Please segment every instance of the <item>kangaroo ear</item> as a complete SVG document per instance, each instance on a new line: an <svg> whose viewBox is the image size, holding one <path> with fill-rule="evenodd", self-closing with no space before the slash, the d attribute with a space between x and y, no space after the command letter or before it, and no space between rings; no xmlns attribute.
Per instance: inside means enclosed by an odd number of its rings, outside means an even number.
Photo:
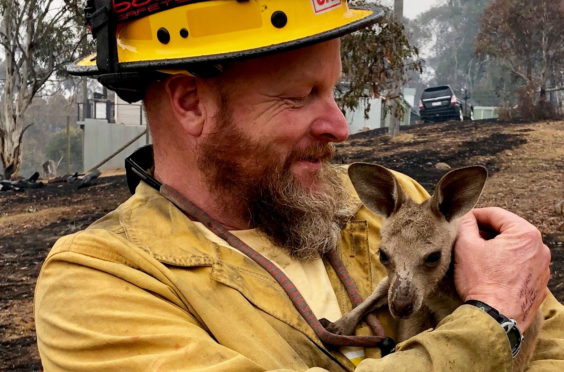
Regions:
<svg viewBox="0 0 564 372"><path fill-rule="evenodd" d="M438 215L443 215L448 222L455 218L463 215L472 209L477 202L484 186L487 176L487 169L481 166L472 166L453 170L442 177L436 187L431 200L431 207L434 213Z"/></svg>
<svg viewBox="0 0 564 372"><path fill-rule="evenodd" d="M367 208L380 215L388 218L393 212L397 211L406 198L404 193L391 172L385 168L379 165L363 163L353 163L348 169L348 173L354 187L361 200Z"/></svg>

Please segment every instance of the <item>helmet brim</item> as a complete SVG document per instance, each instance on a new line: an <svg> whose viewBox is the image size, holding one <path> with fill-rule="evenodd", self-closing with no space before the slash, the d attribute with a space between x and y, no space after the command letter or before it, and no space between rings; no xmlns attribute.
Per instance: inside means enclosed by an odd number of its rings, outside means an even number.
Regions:
<svg viewBox="0 0 564 372"><path fill-rule="evenodd" d="M130 72L153 71L172 69L185 69L190 71L190 66L197 66L218 64L279 53L308 46L314 44L343 36L373 24L383 17L384 13L383 9L378 7L349 9L357 13L357 17L352 17L353 21L345 22L341 25L322 32L295 38L290 38L281 42L250 49L220 53L208 54L183 58L171 58L123 62L118 63L118 72ZM95 77L105 73L99 71L96 62L96 55L94 54L66 66L66 71L73 75Z"/></svg>

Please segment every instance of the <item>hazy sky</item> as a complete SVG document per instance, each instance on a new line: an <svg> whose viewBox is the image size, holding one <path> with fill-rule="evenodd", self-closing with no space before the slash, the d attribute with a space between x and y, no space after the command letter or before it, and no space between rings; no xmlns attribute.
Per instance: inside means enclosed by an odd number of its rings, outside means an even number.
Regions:
<svg viewBox="0 0 564 372"><path fill-rule="evenodd" d="M445 3L445 0L404 0L404 16L411 19L415 18L418 14L427 10L430 8L439 4ZM382 3L387 4L385 5L393 6L393 0L383 0Z"/></svg>

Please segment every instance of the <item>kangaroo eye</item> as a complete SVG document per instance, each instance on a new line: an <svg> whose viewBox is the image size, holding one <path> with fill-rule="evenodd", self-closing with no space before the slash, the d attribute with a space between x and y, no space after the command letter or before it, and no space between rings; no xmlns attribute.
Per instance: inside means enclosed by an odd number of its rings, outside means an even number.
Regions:
<svg viewBox="0 0 564 372"><path fill-rule="evenodd" d="M379 251L379 259L382 264L385 265L389 262L389 258L387 254L381 249Z"/></svg>
<svg viewBox="0 0 564 372"><path fill-rule="evenodd" d="M429 254L425 259L425 265L429 267L434 267L438 265L441 259L441 253L440 251L436 251Z"/></svg>

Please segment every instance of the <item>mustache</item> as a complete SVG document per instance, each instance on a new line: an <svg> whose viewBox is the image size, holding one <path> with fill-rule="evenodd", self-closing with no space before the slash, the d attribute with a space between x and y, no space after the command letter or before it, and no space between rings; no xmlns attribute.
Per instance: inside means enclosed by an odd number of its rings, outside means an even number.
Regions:
<svg viewBox="0 0 564 372"><path fill-rule="evenodd" d="M321 144L317 144L311 145L303 149L295 150L290 153L285 162L285 165L288 167L296 161L316 161L327 162L331 160L335 155L335 145L328 143Z"/></svg>

